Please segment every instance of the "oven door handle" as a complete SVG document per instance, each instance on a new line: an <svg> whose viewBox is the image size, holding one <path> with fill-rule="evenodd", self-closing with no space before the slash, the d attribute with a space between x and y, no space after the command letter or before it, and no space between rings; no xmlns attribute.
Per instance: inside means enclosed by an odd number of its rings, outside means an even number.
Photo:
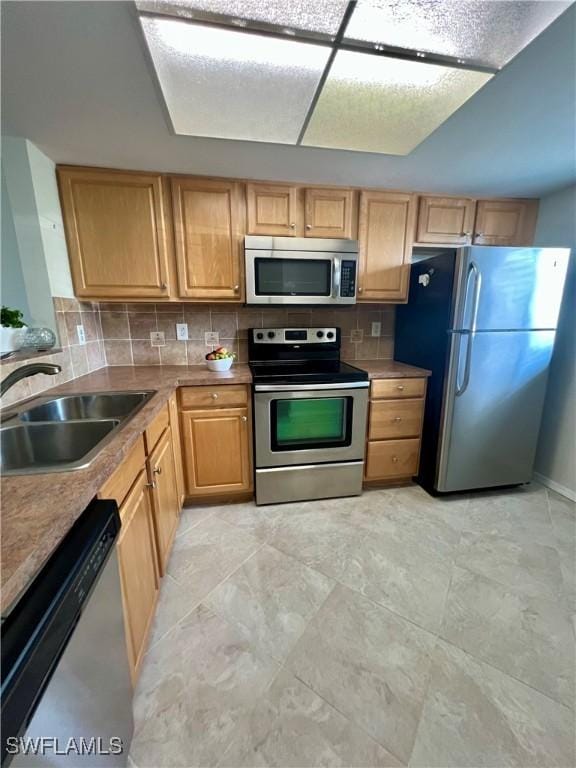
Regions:
<svg viewBox="0 0 576 768"><path fill-rule="evenodd" d="M333 257L333 298L338 299L340 294L341 272L341 260L337 257Z"/></svg>
<svg viewBox="0 0 576 768"><path fill-rule="evenodd" d="M300 384L276 385L254 384L254 392L288 392L309 391L338 390L361 389L367 388L371 385L369 381L359 381L357 382L348 382L320 384Z"/></svg>

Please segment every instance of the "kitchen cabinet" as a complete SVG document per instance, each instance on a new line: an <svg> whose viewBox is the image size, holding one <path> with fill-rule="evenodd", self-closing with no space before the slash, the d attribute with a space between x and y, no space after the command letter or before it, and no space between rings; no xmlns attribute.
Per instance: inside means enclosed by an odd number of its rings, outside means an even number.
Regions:
<svg viewBox="0 0 576 768"><path fill-rule="evenodd" d="M172 443L176 474L176 480L179 502L179 513L183 507L185 496L185 489L183 471L182 449L180 433L180 428L178 414L177 397L175 394L170 397L168 405L169 407L169 420L172 436Z"/></svg>
<svg viewBox="0 0 576 768"><path fill-rule="evenodd" d="M538 201L526 199L501 199L499 200L478 200L477 205L473 242L478 245L505 246L532 246L538 210Z"/></svg>
<svg viewBox="0 0 576 768"><path fill-rule="evenodd" d="M394 483L407 481L418 472L421 437L424 413L426 388L426 378L410 378L373 380L371 384L368 426L368 436L365 469L365 481L369 484Z"/></svg>
<svg viewBox="0 0 576 768"><path fill-rule="evenodd" d="M166 299L170 296L171 284L169 269L170 247L165 197L161 175L154 174L62 167L58 171L60 194L73 283L76 296L97 299Z"/></svg>
<svg viewBox="0 0 576 768"><path fill-rule="evenodd" d="M127 645L132 681L135 684L142 659L146 649L146 643L153 619L159 590L159 583L150 498L148 493L146 472L142 468L120 509L122 526L117 545L118 558L122 590L123 607Z"/></svg>
<svg viewBox="0 0 576 768"><path fill-rule="evenodd" d="M359 234L360 257L359 262L358 301L403 302L407 300L409 280L410 258L413 239L416 207L416 196L411 194L371 191L363 191L360 195Z"/></svg>
<svg viewBox="0 0 576 768"><path fill-rule="evenodd" d="M253 489L251 423L250 403L247 388L231 385L218 388L202 387L181 389L181 430L185 463L186 494L190 497L203 497L226 496L250 493ZM211 406L195 406L195 397L202 399L210 397Z"/></svg>
<svg viewBox="0 0 576 768"><path fill-rule="evenodd" d="M299 191L296 186L280 184L247 183L246 188L246 202L247 234L257 235L290 236L301 235L301 214L299 200Z"/></svg>
<svg viewBox="0 0 576 768"><path fill-rule="evenodd" d="M475 200L468 198L452 197L420 196L419 201L416 237L416 243L433 244L448 244L463 245L471 242L473 233L475 209Z"/></svg>
<svg viewBox="0 0 576 768"><path fill-rule="evenodd" d="M230 180L214 180L190 177L172 177L171 182L174 222L175 247L179 297L198 300L225 301L241 301L243 297L242 285L243 235L243 201L240 183Z"/></svg>
<svg viewBox="0 0 576 768"><path fill-rule="evenodd" d="M172 544L177 527L180 508L180 501L176 476L176 469L173 448L171 429L169 425L165 430L154 448L149 454L147 462L148 481L151 489L153 516L156 539L159 568L161 575L165 574Z"/></svg>
<svg viewBox="0 0 576 768"><path fill-rule="evenodd" d="M305 188L305 229L304 233L306 237L331 238L349 239L353 237L353 221L354 193L352 189L310 188Z"/></svg>

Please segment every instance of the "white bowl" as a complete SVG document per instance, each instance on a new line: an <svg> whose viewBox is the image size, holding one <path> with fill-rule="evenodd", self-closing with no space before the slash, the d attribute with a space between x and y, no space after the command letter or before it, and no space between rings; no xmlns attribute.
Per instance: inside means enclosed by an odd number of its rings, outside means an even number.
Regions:
<svg viewBox="0 0 576 768"><path fill-rule="evenodd" d="M233 361L232 356L227 358L212 360L206 360L206 364L210 370L220 372L227 371L231 368Z"/></svg>

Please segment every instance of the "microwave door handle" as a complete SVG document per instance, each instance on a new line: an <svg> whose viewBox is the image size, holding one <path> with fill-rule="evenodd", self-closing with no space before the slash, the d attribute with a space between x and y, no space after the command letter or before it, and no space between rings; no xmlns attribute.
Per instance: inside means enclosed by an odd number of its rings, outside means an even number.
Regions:
<svg viewBox="0 0 576 768"><path fill-rule="evenodd" d="M333 298L338 299L340 294L341 272L341 260L337 257L333 257Z"/></svg>

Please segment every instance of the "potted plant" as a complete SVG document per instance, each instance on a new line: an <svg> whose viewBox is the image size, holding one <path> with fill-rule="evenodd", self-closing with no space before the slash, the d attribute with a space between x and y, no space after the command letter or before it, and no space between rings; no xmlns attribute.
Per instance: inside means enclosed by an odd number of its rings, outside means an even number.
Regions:
<svg viewBox="0 0 576 768"><path fill-rule="evenodd" d="M27 326L23 319L23 314L20 310L2 306L0 317L0 351L3 353L19 349L22 333L21 329Z"/></svg>

